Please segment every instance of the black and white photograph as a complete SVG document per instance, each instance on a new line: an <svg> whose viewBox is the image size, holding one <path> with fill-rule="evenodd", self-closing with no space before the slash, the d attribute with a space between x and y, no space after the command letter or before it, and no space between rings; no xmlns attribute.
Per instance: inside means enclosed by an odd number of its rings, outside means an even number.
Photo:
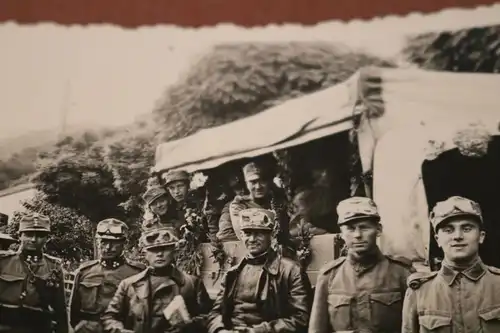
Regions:
<svg viewBox="0 0 500 333"><path fill-rule="evenodd" d="M500 17L500 4L470 8L449 8L435 13L380 17L371 20L325 21L313 25L287 24L247 27L230 24L192 28L165 24L131 29L108 24L64 25L48 22L29 24L0 23L0 242L0 333L467 333L500 333Z"/></svg>

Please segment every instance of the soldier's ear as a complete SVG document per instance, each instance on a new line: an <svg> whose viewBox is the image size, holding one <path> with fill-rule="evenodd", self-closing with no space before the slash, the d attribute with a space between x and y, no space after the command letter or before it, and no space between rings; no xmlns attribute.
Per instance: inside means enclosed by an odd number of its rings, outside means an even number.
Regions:
<svg viewBox="0 0 500 333"><path fill-rule="evenodd" d="M439 240L439 236L437 232L437 229L434 235L434 237L439 248L441 248L441 246Z"/></svg>
<svg viewBox="0 0 500 333"><path fill-rule="evenodd" d="M480 230L479 243L480 244L482 244L483 243L486 236L486 232L484 230Z"/></svg>

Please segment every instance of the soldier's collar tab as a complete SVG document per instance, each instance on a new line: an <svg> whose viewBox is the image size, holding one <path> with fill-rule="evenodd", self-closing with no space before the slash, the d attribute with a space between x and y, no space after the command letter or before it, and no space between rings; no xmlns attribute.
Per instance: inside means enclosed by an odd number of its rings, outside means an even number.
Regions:
<svg viewBox="0 0 500 333"><path fill-rule="evenodd" d="M101 265L102 266L106 268L117 268L124 264L125 263L125 259L122 257L118 258L112 259L101 259L99 262Z"/></svg>
<svg viewBox="0 0 500 333"><path fill-rule="evenodd" d="M486 266L481 262L483 261L479 260L470 267L463 271L457 271L447 265L443 262L440 272L441 275L448 285L450 285L454 282L458 275L462 274L472 281L478 281L486 272Z"/></svg>

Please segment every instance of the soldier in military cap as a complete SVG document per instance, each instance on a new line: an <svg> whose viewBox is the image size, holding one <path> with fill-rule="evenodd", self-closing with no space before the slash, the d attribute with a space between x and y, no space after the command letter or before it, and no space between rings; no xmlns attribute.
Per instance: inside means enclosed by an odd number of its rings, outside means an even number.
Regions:
<svg viewBox="0 0 500 333"><path fill-rule="evenodd" d="M129 260L124 257L124 247L126 242L128 227L124 222L114 218L109 218L99 222L96 231L96 237L99 243L99 259L86 262L82 264L76 272L69 305L70 309L70 322L76 333L88 333L93 332L98 333L103 332L102 326L100 322L100 317L113 296L121 280L138 273L146 268L145 265Z"/></svg>
<svg viewBox="0 0 500 333"><path fill-rule="evenodd" d="M261 163L253 161L247 164L243 167L243 172L246 186L250 194L242 196L238 195L235 197L229 207L232 225L236 236L241 238L240 225L240 212L245 209L253 208L273 209L276 213L280 231L277 237L280 244L293 247L290 241L289 228L289 217L286 208L285 199L283 195L277 191L273 191L273 184L271 175L265 169Z"/></svg>
<svg viewBox="0 0 500 333"><path fill-rule="evenodd" d="M216 298L214 306L209 316L208 329L210 333L246 332L251 333L263 333L306 332L312 298L310 281L299 265L293 260L280 256L271 249L272 233L275 227L275 217L272 211L259 208L250 208L240 212L241 228L241 237L248 253L237 265L230 268L224 278L221 289Z"/></svg>
<svg viewBox="0 0 500 333"><path fill-rule="evenodd" d="M190 178L189 173L183 170L173 170L167 172L164 177L165 183L166 188L167 187L168 191L174 200L179 203L182 203L187 200L188 193L189 189Z"/></svg>
<svg viewBox="0 0 500 333"><path fill-rule="evenodd" d="M407 333L440 332L485 332L500 332L500 270L496 268L487 266L482 262L479 256L479 246L484 241L485 235L481 210L479 204L469 199L457 196L453 196L444 201L437 203L430 214L430 220L435 232L435 239L444 252L444 258L440 271L428 272L419 272L411 275L408 279L408 290L404 301L402 332Z"/></svg>
<svg viewBox="0 0 500 333"><path fill-rule="evenodd" d="M205 317L212 304L205 287L201 279L178 270L175 266L174 260L176 245L179 240L171 228L158 226L152 226L143 232L140 242L145 253L145 258L149 264L149 268L122 281L119 286L102 319L106 332L137 333L192 332L201 333L205 330ZM178 319L174 320L169 316L173 314Z"/></svg>
<svg viewBox="0 0 500 333"><path fill-rule="evenodd" d="M175 229L177 237L180 235L180 229L184 222L184 217L178 213L178 211L174 204L170 203L168 192L161 186L153 186L147 190L143 196L143 199L153 214L155 218L145 220L142 226L147 228L148 224L159 222L165 226Z"/></svg>
<svg viewBox="0 0 500 333"><path fill-rule="evenodd" d="M147 189L143 196L143 200L154 215L158 216L162 216L166 214L168 209L168 198L167 191L161 186L157 185L151 187Z"/></svg>
<svg viewBox="0 0 500 333"><path fill-rule="evenodd" d="M190 174L183 170L169 170L163 177L167 191L162 188L151 189L149 193L145 193L150 197L146 198L153 211L154 205L160 206L161 205L155 203L159 201L162 202L161 207L161 212L159 208L155 214L166 227L173 227L177 231L176 236L180 237L181 233L181 228L186 222L185 216L188 208L202 211L203 201L198 198L189 192ZM208 240L208 236L209 228L207 219L203 219L201 227L203 228L202 242Z"/></svg>
<svg viewBox="0 0 500 333"><path fill-rule="evenodd" d="M5 251L0 251L0 332L17 333L67 333L69 329L64 290L64 276L60 259L45 254L43 250L50 234L50 222L49 217L36 213L22 215L19 225L20 241L20 247L17 252Z"/></svg>
<svg viewBox="0 0 500 333"><path fill-rule="evenodd" d="M401 324L401 313L406 287L406 279L414 270L410 262L406 260L383 255L377 245L377 238L381 235L382 225L376 204L370 198L360 197L353 197L342 201L337 205L338 221L342 237L348 249L347 257L342 257L327 264L320 270L317 280L314 300L309 327L309 333L325 333L345 331L350 332L393 333L400 332Z"/></svg>

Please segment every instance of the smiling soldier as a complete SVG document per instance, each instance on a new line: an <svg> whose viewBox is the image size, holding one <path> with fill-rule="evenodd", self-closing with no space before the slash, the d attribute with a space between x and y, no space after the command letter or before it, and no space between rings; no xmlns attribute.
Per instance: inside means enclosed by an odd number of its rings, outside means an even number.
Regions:
<svg viewBox="0 0 500 333"><path fill-rule="evenodd" d="M485 233L482 228L483 224L481 209L477 203L462 197L455 196L437 203L430 214L430 220L434 229L436 241L445 254L441 269L437 272L421 273L415 273L408 278L408 289L404 304L402 332L407 333L442 332L454 333L459 332L467 333L478 332L487 333L500 332L500 270L483 264L478 253L480 244L484 241Z"/></svg>
<svg viewBox="0 0 500 333"><path fill-rule="evenodd" d="M96 237L99 242L99 260L88 261L80 266L76 273L72 292L70 298L70 322L76 333L88 333L93 332L98 333L102 332L102 327L100 321L100 317L113 296L117 288L120 281L145 269L144 265L125 259L123 253L127 235L128 227L124 222L113 218L109 218L98 223L96 233Z"/></svg>
<svg viewBox="0 0 500 333"><path fill-rule="evenodd" d="M362 197L353 197L342 201L338 205L337 210L342 237L348 249L348 257L342 257L325 265L320 272L317 281L309 328L309 333L354 332L381 333L399 333L401 326L401 314L407 279L413 270L409 261L394 258L382 254L377 244L377 238L381 235L382 227L377 207L371 199Z"/></svg>
<svg viewBox="0 0 500 333"><path fill-rule="evenodd" d="M274 215L272 211L259 208L250 208L240 212L242 240L248 252L247 256L237 265L229 269L225 277L208 320L208 333L227 333L231 332L260 333L298 333L307 331L311 296L310 283L298 264L290 259L278 256L271 248L272 234L274 227Z"/></svg>

